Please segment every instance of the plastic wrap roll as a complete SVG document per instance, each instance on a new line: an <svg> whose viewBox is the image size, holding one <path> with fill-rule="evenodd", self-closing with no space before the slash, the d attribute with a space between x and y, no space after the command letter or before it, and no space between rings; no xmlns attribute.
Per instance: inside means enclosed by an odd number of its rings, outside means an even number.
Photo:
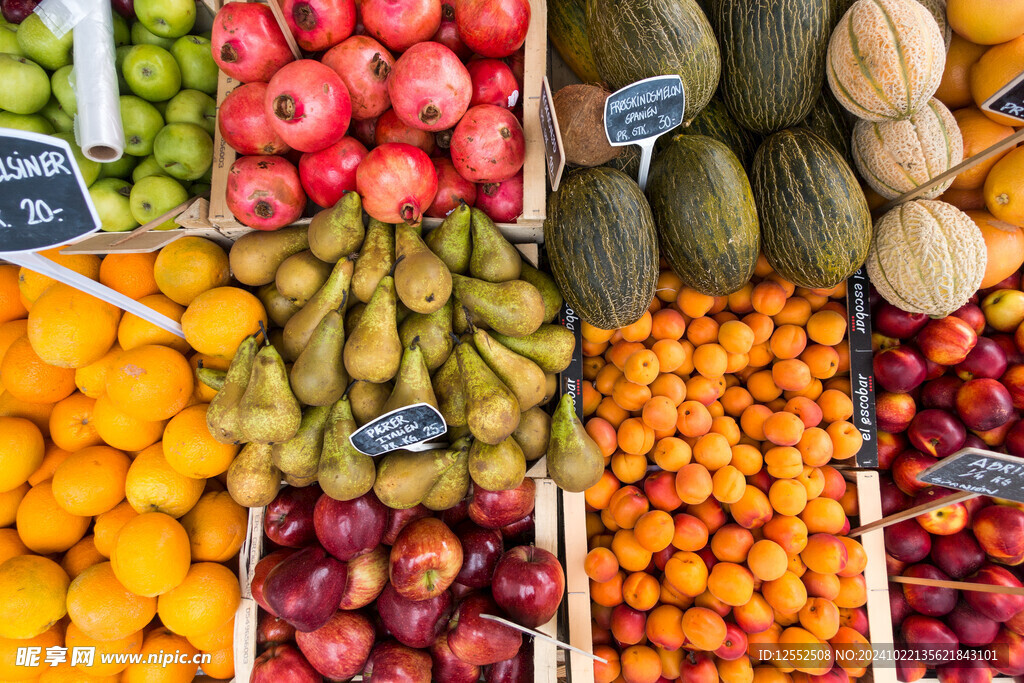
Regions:
<svg viewBox="0 0 1024 683"><path fill-rule="evenodd" d="M77 115L75 119L75 131L76 139L85 156L97 162L110 162L121 158L125 143L121 120L110 0L80 0L88 4L88 11L73 29L74 85L77 101Z"/></svg>

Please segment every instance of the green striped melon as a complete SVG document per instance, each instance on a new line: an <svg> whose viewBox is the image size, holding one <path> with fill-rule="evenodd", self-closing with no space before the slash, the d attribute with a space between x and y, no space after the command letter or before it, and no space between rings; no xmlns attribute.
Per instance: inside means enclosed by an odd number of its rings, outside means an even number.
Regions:
<svg viewBox="0 0 1024 683"><path fill-rule="evenodd" d="M661 254L685 284L704 294L715 296L727 295L742 288L751 279L760 249L760 230L750 184L740 161L727 145L712 138L699 135L677 135L657 157L651 167L646 192L659 236Z"/></svg>
<svg viewBox="0 0 1024 683"><path fill-rule="evenodd" d="M721 59L718 41L705 14L695 0L587 0L587 29L599 73L613 92L637 81L656 76L678 74L682 80L686 98L684 120L691 120L707 105L716 90L721 72Z"/></svg>
<svg viewBox="0 0 1024 683"><path fill-rule="evenodd" d="M857 0L837 24L829 43L826 73L831 90L839 102L858 118L874 121L908 118L922 108L935 93L941 80L945 62L945 47L941 30L929 10L915 0Z"/></svg>
<svg viewBox="0 0 1024 683"><path fill-rule="evenodd" d="M876 224L874 237L867 261L867 269L870 280L883 298L900 309L913 313L923 313L933 317L945 317L963 306L979 287L985 274L987 259L986 245L981 230L969 216L952 205L939 201L917 200L903 203L883 216Z"/></svg>
<svg viewBox="0 0 1024 683"><path fill-rule="evenodd" d="M803 125L823 138L837 150L841 153L848 163L853 163L850 146L853 130L852 117L838 103L827 88L823 88L815 105L808 116L804 121Z"/></svg>
<svg viewBox="0 0 1024 683"><path fill-rule="evenodd" d="M722 51L722 95L728 110L741 126L765 135L795 125L805 120L813 107L824 82L825 58L833 23L834 0L717 0L714 23Z"/></svg>
<svg viewBox="0 0 1024 683"><path fill-rule="evenodd" d="M864 180L879 194L887 199L893 199L922 185L963 161L963 139L956 120L947 107L934 97L928 104L909 119L879 122L859 121L855 126L852 141L852 153L857 167ZM923 199L934 199L943 193L954 180L950 178L922 194Z"/></svg>
<svg viewBox="0 0 1024 683"><path fill-rule="evenodd" d="M714 97L708 104L689 124L681 129L682 134L708 136L726 144L739 159L744 168L749 168L761 139L759 135L740 126L730 115L724 104L718 99Z"/></svg>
<svg viewBox="0 0 1024 683"><path fill-rule="evenodd" d="M764 140L755 157L751 173L751 182L762 229L762 250L771 266L785 278L799 286L810 288L829 288L838 285L863 265L871 241L871 221L867 202L852 171L839 153L821 137L803 127L777 132Z"/></svg>
<svg viewBox="0 0 1024 683"><path fill-rule="evenodd" d="M621 172L605 166L571 171L562 181L558 190L549 194L544 229L544 241L552 274L567 304L585 321L602 329L615 329L636 322L646 311L654 295L659 270L657 236L649 205L638 184Z"/></svg>
<svg viewBox="0 0 1024 683"><path fill-rule="evenodd" d="M597 69L591 49L586 24L586 0L547 0L548 37L563 61L583 83L599 83L601 79Z"/></svg>

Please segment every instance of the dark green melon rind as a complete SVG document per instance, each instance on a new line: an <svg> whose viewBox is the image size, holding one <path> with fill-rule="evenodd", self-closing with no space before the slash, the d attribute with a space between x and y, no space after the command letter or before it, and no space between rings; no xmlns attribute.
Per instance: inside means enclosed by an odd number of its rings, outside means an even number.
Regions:
<svg viewBox="0 0 1024 683"><path fill-rule="evenodd" d="M685 284L706 295L723 296L741 289L753 275L760 248L760 231L752 191L742 164L726 144L709 137L696 135L674 136L669 145L655 160L651 168L646 192L658 231L662 255Z"/></svg>
<svg viewBox="0 0 1024 683"><path fill-rule="evenodd" d="M599 83L601 79L597 69L591 49L586 24L586 0L547 0L548 37L565 63L583 83Z"/></svg>
<svg viewBox="0 0 1024 683"><path fill-rule="evenodd" d="M605 167L573 170L562 181L559 190L549 195L544 231L545 247L553 276L566 301L583 320L602 329L613 329L633 323L646 311L654 295L658 274L657 234L647 201L636 183L618 170Z"/></svg>
<svg viewBox="0 0 1024 683"><path fill-rule="evenodd" d="M827 87L823 87L818 99L807 118L803 121L803 125L823 138L838 151L852 168L854 163L851 149L851 142L853 131L853 125L842 106L838 102Z"/></svg>
<svg viewBox="0 0 1024 683"><path fill-rule="evenodd" d="M695 0L587 0L587 28L597 68L610 90L615 91L634 82L653 76L678 74L683 82L686 99L684 120L692 120L707 104L717 88L721 71L721 58L718 42L707 18Z"/></svg>
<svg viewBox="0 0 1024 683"><path fill-rule="evenodd" d="M765 139L755 156L751 176L751 183L762 228L762 249L770 265L785 278L797 285L809 288L833 287L847 278L865 262L870 244L872 226L867 202L851 169L836 150L816 134L800 127L776 133Z"/></svg>
<svg viewBox="0 0 1024 683"><path fill-rule="evenodd" d="M827 46L831 35L835 10L834 0L716 0L714 24L722 50L722 90L725 103L735 120L745 128L766 134L799 124L809 114L824 84Z"/></svg>
<svg viewBox="0 0 1024 683"><path fill-rule="evenodd" d="M711 100L701 113L691 121L689 125L681 129L682 134L707 136L726 144L739 159L745 168L749 169L761 139L759 135L742 127L732 119L724 104L716 98Z"/></svg>

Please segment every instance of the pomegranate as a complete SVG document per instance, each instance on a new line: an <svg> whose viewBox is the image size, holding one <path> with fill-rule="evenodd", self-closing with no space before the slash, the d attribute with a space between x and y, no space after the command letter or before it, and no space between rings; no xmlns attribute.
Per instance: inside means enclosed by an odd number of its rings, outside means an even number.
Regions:
<svg viewBox="0 0 1024 683"><path fill-rule="evenodd" d="M354 0L283 0L282 9L286 22L300 47L305 51L312 52L322 51L336 45L350 36L354 29L356 21L356 9Z"/></svg>
<svg viewBox="0 0 1024 683"><path fill-rule="evenodd" d="M438 180L438 189L434 201L424 214L430 217L443 218L463 202L470 206L475 204L478 192L476 185L459 175L451 161L446 158L436 158L432 160Z"/></svg>
<svg viewBox="0 0 1024 683"><path fill-rule="evenodd" d="M399 118L408 125L423 130L435 132L454 126L467 111L472 93L472 81L468 70L451 50L438 43L426 42L413 46L397 60L388 83L388 87L392 105Z"/></svg>
<svg viewBox="0 0 1024 683"><path fill-rule="evenodd" d="M520 95L519 85L510 67L502 60L485 58L471 60L466 66L472 81L472 96L470 102L470 107L482 104L490 104L511 109L518 103Z"/></svg>
<svg viewBox="0 0 1024 683"><path fill-rule="evenodd" d="M375 146L375 129L379 116L374 118L361 120L353 120L348 133L368 148Z"/></svg>
<svg viewBox="0 0 1024 683"><path fill-rule="evenodd" d="M517 174L504 181L496 183L486 183L478 187L476 207L485 212L493 221L503 223L513 223L523 212L523 173L521 169Z"/></svg>
<svg viewBox="0 0 1024 683"><path fill-rule="evenodd" d="M460 38L457 25L455 19L454 0L442 1L442 15L441 24L431 40L442 44L450 49L463 61L469 60L473 53Z"/></svg>
<svg viewBox="0 0 1024 683"><path fill-rule="evenodd" d="M360 14L367 34L375 38L394 52L402 52L416 44L430 39L437 31L441 22L441 0L363 0L360 4Z"/></svg>
<svg viewBox="0 0 1024 683"><path fill-rule="evenodd" d="M244 224L257 230L275 230L293 222L300 217L306 202L296 167L281 156L241 156L232 165L229 171L226 189L226 201L233 215Z"/></svg>
<svg viewBox="0 0 1024 683"><path fill-rule="evenodd" d="M219 107L217 118L220 133L225 142L240 155L264 155L283 154L291 149L275 131L266 117L264 101L267 84L260 82L251 82L237 87L226 96Z"/></svg>
<svg viewBox="0 0 1024 683"><path fill-rule="evenodd" d="M387 82L395 61L390 52L374 39L367 36L352 36L329 50L320 61L335 71L341 78L348 89L352 105L352 119L363 120L377 117L391 106L388 91Z"/></svg>
<svg viewBox="0 0 1024 683"><path fill-rule="evenodd" d="M367 155L367 148L356 139L346 136L326 149L316 152L302 154L298 166L301 184L309 198L316 204L322 207L332 207L346 191L354 191L356 187L356 170L358 166Z"/></svg>
<svg viewBox="0 0 1024 683"><path fill-rule="evenodd" d="M525 68L525 48L521 47L503 61L508 64L512 71L521 90L523 89Z"/></svg>
<svg viewBox="0 0 1024 683"><path fill-rule="evenodd" d="M219 68L227 75L242 82L267 81L284 65L295 60L270 8L264 4L236 2L227 4L215 15L211 35L211 49L213 57Z"/></svg>
<svg viewBox="0 0 1024 683"><path fill-rule="evenodd" d="M531 13L529 0L455 0L455 15L460 37L470 50L482 56L497 58L509 56L524 44L530 21Z"/></svg>
<svg viewBox="0 0 1024 683"><path fill-rule="evenodd" d="M351 105L348 90L338 74L329 67L311 59L303 59L289 64L279 70L269 82L265 98L266 115L275 130L293 149L305 152L316 152L333 144L346 134L350 121Z"/></svg>
<svg viewBox="0 0 1024 683"><path fill-rule="evenodd" d="M363 207L370 216L382 222L415 224L420 222L424 211L430 206L437 192L438 182L434 167L426 153L416 147L403 143L386 143L370 151L358 168L356 176L357 190L363 201Z"/></svg>
<svg viewBox="0 0 1024 683"><path fill-rule="evenodd" d="M375 146L391 142L399 142L409 144L419 148L429 155L432 155L435 149L435 141L434 134L407 125L400 120L393 109L389 109L377 119L377 124L375 128Z"/></svg>
<svg viewBox="0 0 1024 683"><path fill-rule="evenodd" d="M506 109L492 105L478 105L467 112L456 127L451 142L451 158L460 175L473 182L484 183L500 182L510 178L520 170L524 162L525 140L522 128L513 113Z"/></svg>

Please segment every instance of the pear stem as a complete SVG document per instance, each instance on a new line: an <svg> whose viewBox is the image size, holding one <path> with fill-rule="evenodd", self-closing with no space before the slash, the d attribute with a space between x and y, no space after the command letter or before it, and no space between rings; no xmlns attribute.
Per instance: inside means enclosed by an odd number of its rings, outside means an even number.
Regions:
<svg viewBox="0 0 1024 683"><path fill-rule="evenodd" d="M269 333L261 319L259 322L259 331L263 336L265 345L268 346L270 345L269 337Z"/></svg>
<svg viewBox="0 0 1024 683"><path fill-rule="evenodd" d="M336 310L340 313L344 313L346 309L347 302L349 295L349 291L346 290L343 294L342 300L340 304Z"/></svg>
<svg viewBox="0 0 1024 683"><path fill-rule="evenodd" d="M358 380L352 380L346 387L341 398L346 399L352 387L356 384Z"/></svg>
<svg viewBox="0 0 1024 683"><path fill-rule="evenodd" d="M403 254L402 256L397 258L395 262L392 266L388 274L393 277L398 264L407 257Z"/></svg>

